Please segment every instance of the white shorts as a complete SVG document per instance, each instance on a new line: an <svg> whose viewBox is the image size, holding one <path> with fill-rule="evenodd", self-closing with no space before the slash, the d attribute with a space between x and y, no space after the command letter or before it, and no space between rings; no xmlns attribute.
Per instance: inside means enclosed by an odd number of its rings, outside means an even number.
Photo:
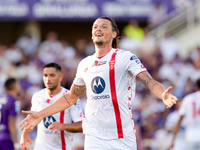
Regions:
<svg viewBox="0 0 200 150"><path fill-rule="evenodd" d="M123 138L118 139L108 140L102 139L94 136L88 135L86 133L85 137L85 141L84 150L137 150L136 138L135 135Z"/></svg>

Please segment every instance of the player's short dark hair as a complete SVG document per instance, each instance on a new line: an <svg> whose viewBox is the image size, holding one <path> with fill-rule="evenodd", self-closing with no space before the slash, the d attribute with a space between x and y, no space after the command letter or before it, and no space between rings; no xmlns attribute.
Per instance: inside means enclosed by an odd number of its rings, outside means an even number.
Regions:
<svg viewBox="0 0 200 150"><path fill-rule="evenodd" d="M8 91L12 91L14 88L14 86L17 82L18 81L14 78L9 78L5 81L4 86L5 90Z"/></svg>
<svg viewBox="0 0 200 150"><path fill-rule="evenodd" d="M116 23L112 18L104 16L97 18L100 19L105 19L110 21L111 22L112 30L117 32L117 36L113 39L112 46L114 48L118 48L119 44L119 31Z"/></svg>
<svg viewBox="0 0 200 150"><path fill-rule="evenodd" d="M200 88L200 78L196 81L196 85L199 90Z"/></svg>
<svg viewBox="0 0 200 150"><path fill-rule="evenodd" d="M59 64L55 63L50 63L46 64L43 68L44 70L44 68L48 68L52 67L56 69L56 71L60 71L61 73L61 68Z"/></svg>

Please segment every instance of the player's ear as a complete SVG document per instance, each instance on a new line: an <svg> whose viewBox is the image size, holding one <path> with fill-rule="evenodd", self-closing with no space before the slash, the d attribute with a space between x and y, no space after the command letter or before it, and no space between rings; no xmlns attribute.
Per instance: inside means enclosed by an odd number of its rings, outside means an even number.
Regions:
<svg viewBox="0 0 200 150"><path fill-rule="evenodd" d="M61 73L59 76L59 78L60 82L61 82L63 78L63 74Z"/></svg>
<svg viewBox="0 0 200 150"><path fill-rule="evenodd" d="M113 31L112 36L114 38L116 38L117 34L117 31Z"/></svg>

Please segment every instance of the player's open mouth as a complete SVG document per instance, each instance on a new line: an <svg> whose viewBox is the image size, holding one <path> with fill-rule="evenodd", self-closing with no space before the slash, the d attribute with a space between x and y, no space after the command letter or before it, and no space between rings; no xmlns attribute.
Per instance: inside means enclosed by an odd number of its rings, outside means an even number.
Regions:
<svg viewBox="0 0 200 150"><path fill-rule="evenodd" d="M104 35L100 34L96 34L97 37L102 37Z"/></svg>

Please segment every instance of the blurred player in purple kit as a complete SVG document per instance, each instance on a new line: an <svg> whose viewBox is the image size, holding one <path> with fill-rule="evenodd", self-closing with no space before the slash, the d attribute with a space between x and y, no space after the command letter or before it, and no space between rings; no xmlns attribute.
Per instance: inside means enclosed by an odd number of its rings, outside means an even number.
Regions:
<svg viewBox="0 0 200 150"><path fill-rule="evenodd" d="M16 121L17 111L17 107L19 103L16 100L16 99L19 95L20 91L20 87L18 81L14 78L10 78L8 79L7 79L4 85L5 90L5 94L0 97L0 150L17 150L21 147L20 146L17 140L17 134Z"/></svg>

